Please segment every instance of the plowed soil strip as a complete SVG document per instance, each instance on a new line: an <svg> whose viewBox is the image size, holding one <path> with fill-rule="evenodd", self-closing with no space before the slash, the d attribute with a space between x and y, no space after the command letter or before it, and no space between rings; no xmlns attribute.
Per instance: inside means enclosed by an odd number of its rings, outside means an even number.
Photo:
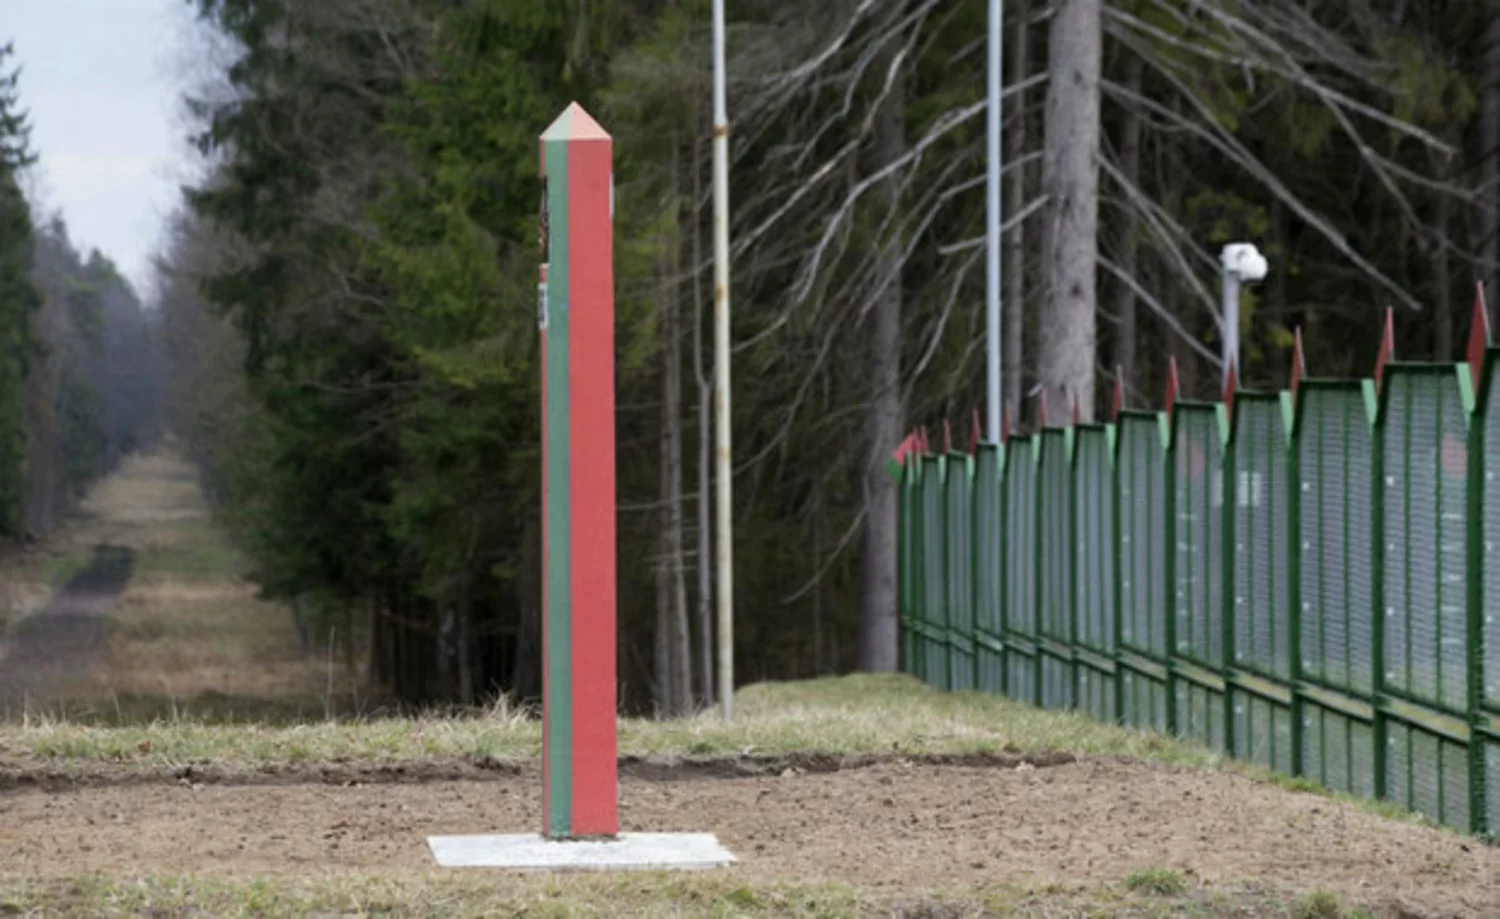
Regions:
<svg viewBox="0 0 1500 919"><path fill-rule="evenodd" d="M1325 798L1294 794L1243 776L1135 763L1091 760L1045 768L881 764L862 768L689 782L626 777L621 781L624 830L713 831L743 860L735 870L756 879L841 881L879 890L1045 882L1116 884L1133 870L1160 865L1212 884L1258 881L1293 890L1331 889L1355 902L1405 904L1422 914L1500 915L1500 852L1456 834L1385 819ZM424 841L429 834L527 832L539 825L539 790L533 775L497 773L490 781L331 785L150 785L82 787L64 792L20 788L0 796L0 848L9 871L44 877L85 873L204 875L428 874L435 871Z"/></svg>

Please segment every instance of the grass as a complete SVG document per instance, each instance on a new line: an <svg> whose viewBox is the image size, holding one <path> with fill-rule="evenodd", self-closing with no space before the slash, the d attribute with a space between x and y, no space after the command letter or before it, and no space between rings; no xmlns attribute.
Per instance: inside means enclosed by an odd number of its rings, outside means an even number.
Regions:
<svg viewBox="0 0 1500 919"><path fill-rule="evenodd" d="M1150 867L1132 873L1125 878L1125 885L1128 890L1158 896L1169 897L1181 895L1187 888L1186 880L1181 874L1173 870L1159 867Z"/></svg>
<svg viewBox="0 0 1500 919"><path fill-rule="evenodd" d="M244 880L212 880L166 877L115 879L85 877L42 881L0 875L0 915L43 913L50 916L132 916L179 917L252 915L462 917L584 917L601 916L700 917L894 917L898 919L952 919L981 915L1124 915L1144 917L1302 916L1284 897L1257 887L1229 887L1216 891L1142 896L1112 888L1071 885L1005 886L990 889L896 895L832 884L750 881L732 874L697 875L645 874L559 877L507 876L502 884L472 876L275 878Z"/></svg>
<svg viewBox="0 0 1500 919"><path fill-rule="evenodd" d="M744 754L893 755L1043 753L1120 756L1188 765L1215 765L1221 759L1211 752L1156 735L1101 724L1082 715L1051 713L993 696L939 693L908 677L860 675L807 682L750 686L737 693L737 720L726 725L712 712L676 722L621 719L619 741L622 756L730 756ZM540 725L531 712L501 704L479 715L329 719L285 726L183 717L142 724L101 724L74 717L38 717L0 727L0 749L47 761L96 761L148 766L207 763L245 767L322 762L382 764L405 760L483 757L526 760L540 756Z"/></svg>

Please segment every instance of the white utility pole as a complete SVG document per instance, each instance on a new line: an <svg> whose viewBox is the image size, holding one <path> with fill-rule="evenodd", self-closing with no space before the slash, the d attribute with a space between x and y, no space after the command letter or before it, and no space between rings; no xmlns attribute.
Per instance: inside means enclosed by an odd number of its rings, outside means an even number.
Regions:
<svg viewBox="0 0 1500 919"><path fill-rule="evenodd" d="M987 407L987 436L990 442L999 444L1002 436L1002 327L1001 302L1002 148L1001 144L1003 104L1002 97L1003 0L989 0L988 59L987 212Z"/></svg>
<svg viewBox="0 0 1500 919"><path fill-rule="evenodd" d="M724 721L732 720L734 691L733 670L733 599L732 480L730 410L729 259L728 117L726 101L725 0L713 0L714 113L713 144L714 329L715 377L714 389L716 496L715 544L718 670L717 684Z"/></svg>
<svg viewBox="0 0 1500 919"><path fill-rule="evenodd" d="M1220 385L1227 385L1231 368L1238 374L1240 368L1239 357L1239 300L1241 285L1262 281L1268 270L1268 262L1255 245L1248 243L1227 244L1221 252L1222 304L1222 356L1223 370Z"/></svg>

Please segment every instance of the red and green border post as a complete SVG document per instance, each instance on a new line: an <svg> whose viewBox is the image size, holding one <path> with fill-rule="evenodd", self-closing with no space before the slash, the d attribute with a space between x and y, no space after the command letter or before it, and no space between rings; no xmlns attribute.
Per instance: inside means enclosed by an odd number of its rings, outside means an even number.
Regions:
<svg viewBox="0 0 1500 919"><path fill-rule="evenodd" d="M541 173L545 182L543 287L539 315L542 361L543 569L544 712L543 717L543 836L550 839L613 837L617 834L616 620L617 561L616 552L612 139L576 102L541 135Z"/></svg>

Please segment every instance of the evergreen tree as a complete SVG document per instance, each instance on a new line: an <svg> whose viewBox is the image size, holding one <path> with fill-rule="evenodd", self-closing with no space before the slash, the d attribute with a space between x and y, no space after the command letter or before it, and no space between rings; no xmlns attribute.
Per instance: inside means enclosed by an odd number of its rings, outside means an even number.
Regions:
<svg viewBox="0 0 1500 919"><path fill-rule="evenodd" d="M20 108L18 92L19 73L5 70L13 49L8 45L0 47L0 534L20 537L24 518L26 427L26 414L22 393L33 349L32 318L41 301L30 279L33 233L30 210L19 185L18 173L32 163L26 119Z"/></svg>

